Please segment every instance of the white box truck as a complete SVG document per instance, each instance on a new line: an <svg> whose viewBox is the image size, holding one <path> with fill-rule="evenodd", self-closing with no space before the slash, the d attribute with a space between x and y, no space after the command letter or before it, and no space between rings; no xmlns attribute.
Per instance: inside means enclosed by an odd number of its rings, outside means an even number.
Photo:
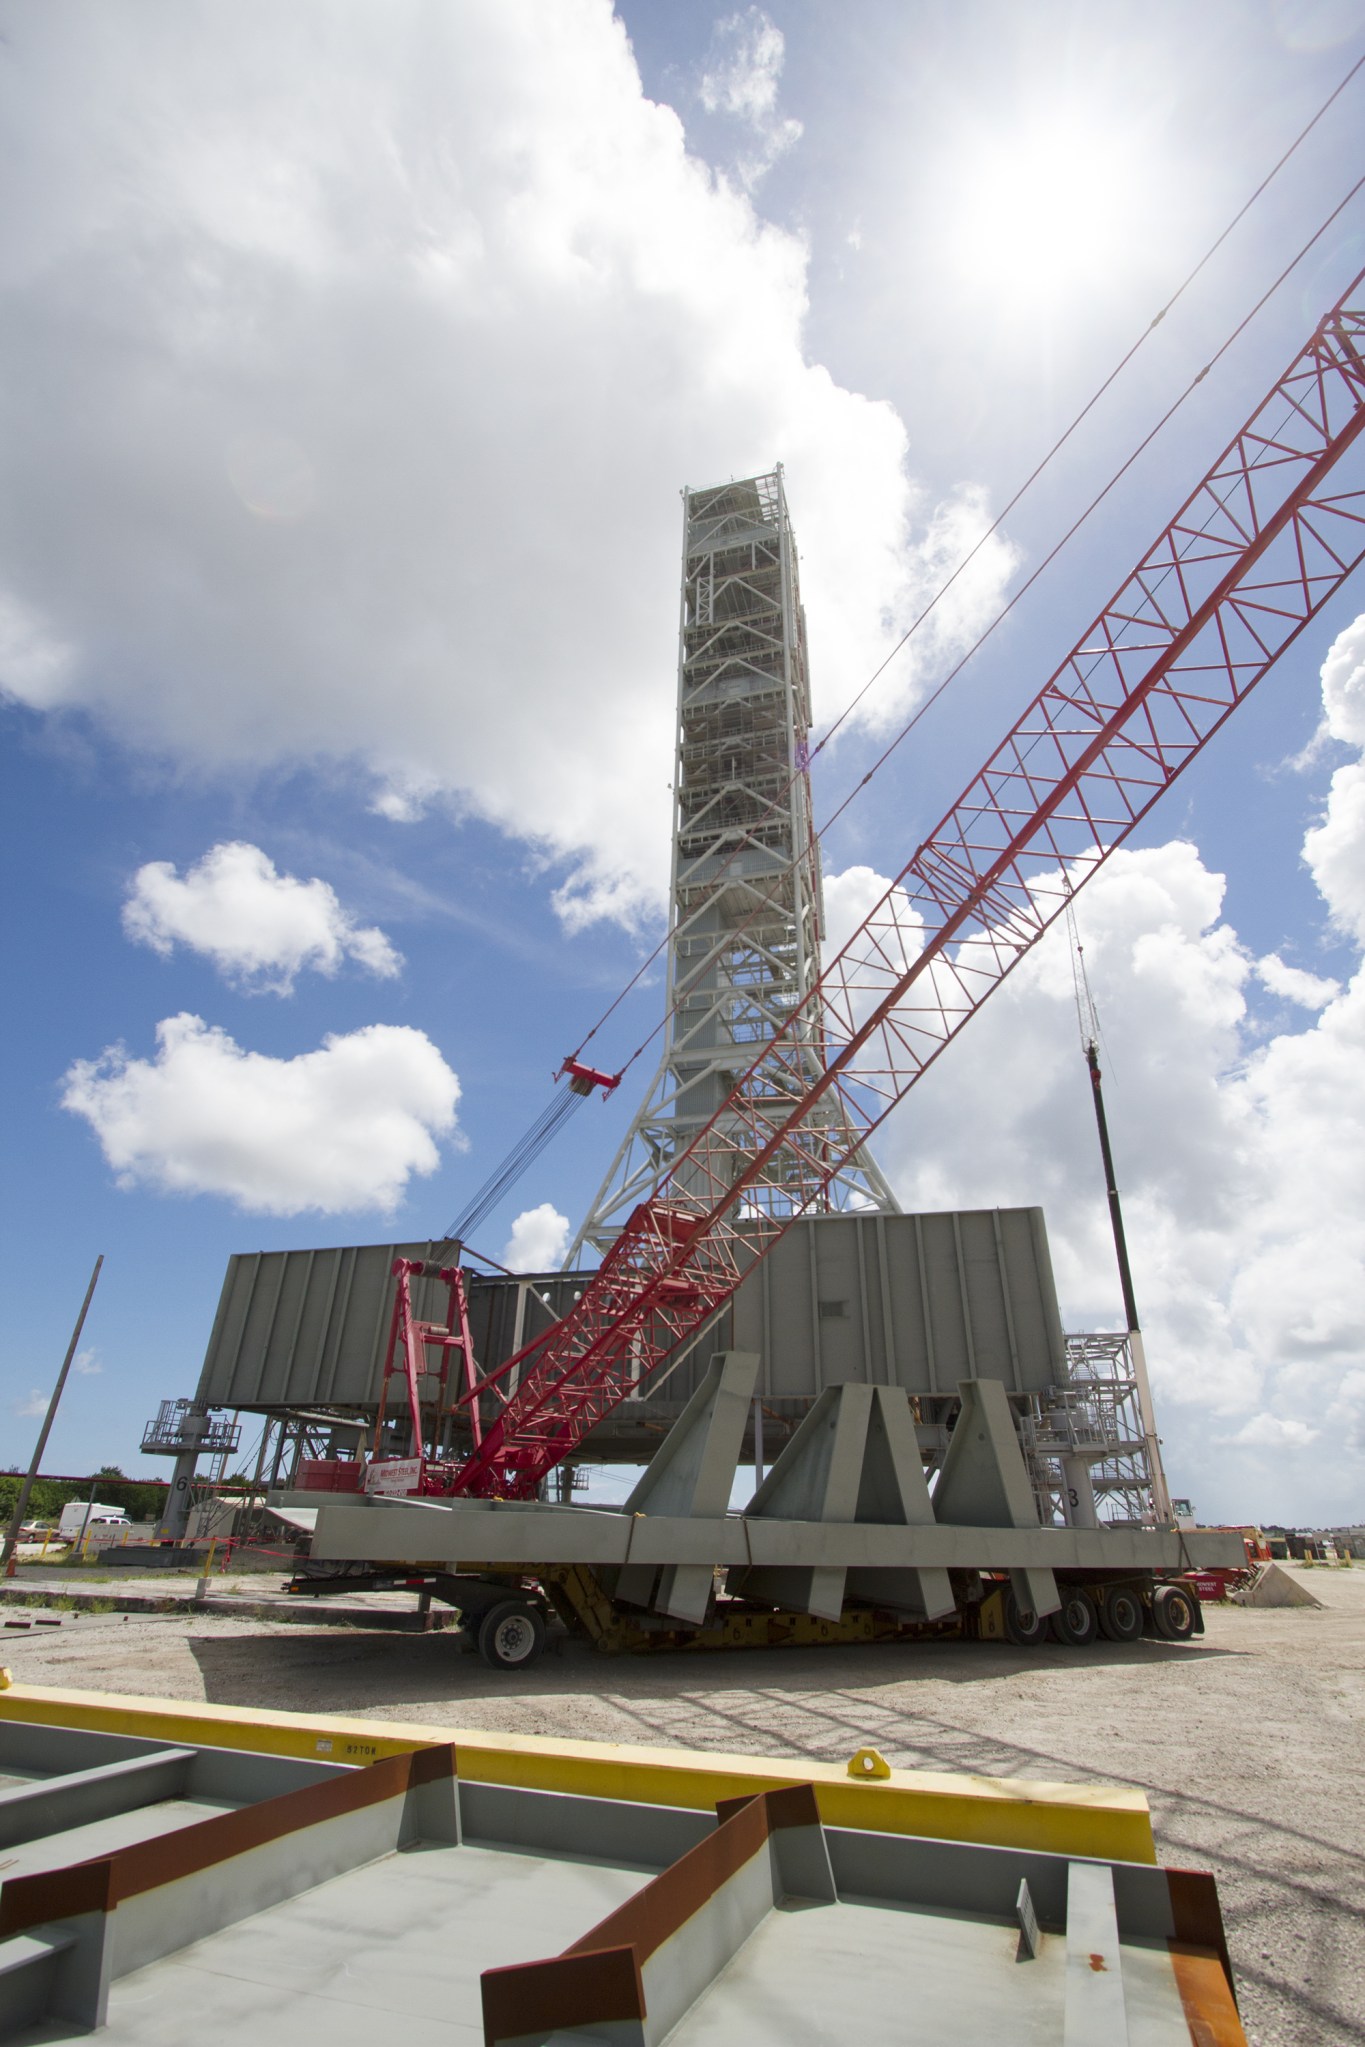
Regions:
<svg viewBox="0 0 1365 2047"><path fill-rule="evenodd" d="M123 1508L96 1502L71 1501L62 1506L58 1535L67 1540L80 1540L83 1532L98 1531L106 1537L111 1530L129 1526L129 1517Z"/></svg>

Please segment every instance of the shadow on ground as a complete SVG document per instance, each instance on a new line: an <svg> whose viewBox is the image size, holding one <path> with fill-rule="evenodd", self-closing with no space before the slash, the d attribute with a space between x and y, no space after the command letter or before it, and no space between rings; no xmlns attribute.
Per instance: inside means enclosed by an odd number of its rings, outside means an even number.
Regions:
<svg viewBox="0 0 1365 2047"><path fill-rule="evenodd" d="M232 1636L191 1632L188 1641L211 1703L340 1712L391 1710L411 1701L456 1708L461 1700L513 1701L520 1705L587 1691L647 1704L651 1698L676 1701L681 1691L703 1692L715 1713L726 1694L752 1695L755 1686L777 1685L788 1700L812 1692L877 1690L922 1679L972 1687L1016 1677L1129 1667L1148 1670L1238 1656L1244 1652L1202 1644L1178 1645L1146 1640L1132 1644L1097 1643L1086 1649L1057 1648L1023 1649L996 1643L946 1642L744 1651L665 1651L646 1656L604 1657L580 1641L554 1636L541 1661L523 1675L494 1673L454 1630L421 1636L360 1627L299 1628L290 1631L234 1629ZM298 1680L303 1673L321 1696L296 1707Z"/></svg>

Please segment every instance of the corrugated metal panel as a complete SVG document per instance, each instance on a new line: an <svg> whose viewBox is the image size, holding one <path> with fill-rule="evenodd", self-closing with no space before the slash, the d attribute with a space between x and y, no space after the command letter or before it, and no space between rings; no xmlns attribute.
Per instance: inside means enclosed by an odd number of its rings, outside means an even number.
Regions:
<svg viewBox="0 0 1365 2047"><path fill-rule="evenodd" d="M900 1385L915 1395L954 1394L959 1380L979 1374L1000 1379L1015 1392L1042 1388L1061 1377L1064 1345L1041 1209L1010 1209L900 1216L848 1215L807 1220L792 1227L735 1299L733 1347L760 1353L762 1392L774 1398L817 1395L825 1386L853 1381ZM698 1366L688 1365L674 1377L690 1381ZM683 1397L684 1387L669 1385L670 1397Z"/></svg>
<svg viewBox="0 0 1365 2047"><path fill-rule="evenodd" d="M1015 1391L1041 1388L1062 1377L1064 1345L1041 1209L1029 1208L902 1216L871 1214L806 1219L792 1227L738 1293L730 1315L665 1382L657 1399L628 1403L632 1428L656 1414L664 1420L684 1404L712 1350L730 1346L759 1352L764 1397L806 1403L828 1385L854 1381L901 1385L915 1395L953 1395L959 1379L978 1374L998 1378ZM392 1301L391 1267L395 1256L423 1258L430 1246L406 1244L244 1254L231 1259L196 1398L214 1407L366 1407L375 1402ZM480 1276L471 1287L471 1321L477 1356L485 1369L500 1363L572 1305L583 1276L555 1274L519 1280ZM436 1281L414 1283L418 1314L443 1318L446 1297Z"/></svg>
<svg viewBox="0 0 1365 2047"><path fill-rule="evenodd" d="M393 1298L392 1264L396 1257L424 1258L428 1245L378 1245L236 1255L231 1258L196 1397L203 1405L237 1407L365 1405L375 1403ZM433 1318L444 1313L444 1294L436 1282L421 1280L414 1289L419 1314Z"/></svg>

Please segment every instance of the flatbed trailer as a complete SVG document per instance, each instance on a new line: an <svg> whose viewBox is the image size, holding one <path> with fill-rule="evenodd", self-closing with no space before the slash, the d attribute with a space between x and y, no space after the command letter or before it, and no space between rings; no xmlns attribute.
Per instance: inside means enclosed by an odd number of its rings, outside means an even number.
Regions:
<svg viewBox="0 0 1365 2047"><path fill-rule="evenodd" d="M751 1353L718 1356L623 1509L502 1500L303 1492L278 1496L277 1509L311 1538L312 1561L292 1584L303 1593L363 1575L417 1583L454 1607L490 1664L514 1670L539 1656L552 1617L606 1652L816 1645L954 1635L1032 1644L1049 1638L1081 1647L1099 1634L1129 1642L1148 1630L1175 1641L1203 1630L1191 1574L1245 1562L1239 1535L1152 1526L1042 1526L1002 1382L962 1381L959 1421L930 1497L906 1396L899 1388L847 1385L826 1389L742 1514L727 1511L756 1365Z"/></svg>
<svg viewBox="0 0 1365 2047"><path fill-rule="evenodd" d="M434 1597L455 1609L469 1648L477 1648L494 1669L530 1667L545 1646L554 1620L606 1654L835 1646L877 1642L956 1639L1006 1640L1023 1647L1049 1641L1080 1647L1101 1636L1122 1642L1146 1634L1177 1642L1205 1633L1201 1603L1191 1577L1099 1576L1089 1582L1059 1580L1061 1603L1053 1616L1030 1621L1020 1612L1007 1577L982 1576L963 1587L963 1605L953 1614L926 1621L865 1604L848 1605L837 1620L757 1605L719 1595L703 1626L682 1626L620 1606L588 1567L561 1564L526 1573L468 1568L460 1572L334 1574L330 1569L289 1579L285 1589L297 1596L325 1596L342 1591L408 1589L417 1592L420 1612L428 1613Z"/></svg>

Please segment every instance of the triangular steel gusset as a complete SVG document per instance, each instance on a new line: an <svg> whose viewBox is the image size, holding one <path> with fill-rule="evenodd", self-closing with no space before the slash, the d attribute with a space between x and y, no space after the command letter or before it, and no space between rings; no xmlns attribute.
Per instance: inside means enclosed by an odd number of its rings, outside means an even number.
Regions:
<svg viewBox="0 0 1365 2047"><path fill-rule="evenodd" d="M829 1388L821 1394L744 1512L747 1523L861 1524L915 1527L935 1522L907 1395L901 1388L848 1384ZM935 1618L953 1611L954 1601L947 1570L938 1567L914 1568L766 1561L729 1572L726 1587L732 1594L837 1621L848 1599L864 1601L921 1618Z"/></svg>
<svg viewBox="0 0 1365 2047"><path fill-rule="evenodd" d="M1033 1529L1040 1526L1036 1503L1004 1385L999 1380L980 1378L959 1383L961 1405L933 1496L933 1518L942 1526ZM1011 1583L1021 1609L1046 1616L1061 1606L1052 1569L1032 1567L1012 1570Z"/></svg>
<svg viewBox="0 0 1365 2047"><path fill-rule="evenodd" d="M698 1387L624 1505L624 1514L719 1519L726 1514L750 1411L759 1362L756 1353L730 1351L714 1356ZM627 1565L615 1573L598 1573L606 1587L616 1599L698 1626L705 1620L713 1583L712 1566L680 1563L665 1566Z"/></svg>

